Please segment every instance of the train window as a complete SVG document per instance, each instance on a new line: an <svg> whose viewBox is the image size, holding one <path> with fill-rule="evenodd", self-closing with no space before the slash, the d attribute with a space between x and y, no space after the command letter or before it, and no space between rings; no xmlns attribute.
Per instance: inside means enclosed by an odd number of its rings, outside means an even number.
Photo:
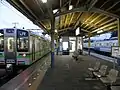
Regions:
<svg viewBox="0 0 120 90"><path fill-rule="evenodd" d="M17 32L17 51L20 52L28 52L28 46L29 48L28 41L28 32L27 31L19 30Z"/></svg>
<svg viewBox="0 0 120 90"><path fill-rule="evenodd" d="M3 52L4 50L4 31L2 30L0 30L0 52Z"/></svg>
<svg viewBox="0 0 120 90"><path fill-rule="evenodd" d="M14 50L14 38L12 37L8 37L7 40L7 46L8 52L13 52Z"/></svg>
<svg viewBox="0 0 120 90"><path fill-rule="evenodd" d="M18 38L17 43L17 51L20 52L27 52L28 50L28 38L22 37L23 38Z"/></svg>

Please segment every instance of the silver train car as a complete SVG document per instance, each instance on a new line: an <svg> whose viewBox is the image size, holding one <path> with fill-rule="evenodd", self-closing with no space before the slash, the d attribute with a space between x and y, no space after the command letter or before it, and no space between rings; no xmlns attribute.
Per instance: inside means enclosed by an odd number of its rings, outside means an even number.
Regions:
<svg viewBox="0 0 120 90"><path fill-rule="evenodd" d="M107 53L107 52L110 53L111 53L111 47L114 46L118 46L118 41L117 37L113 39L102 40L98 41L92 41L90 47L91 51L92 50L98 51L105 52ZM88 42L84 42L83 45L84 48L88 49Z"/></svg>
<svg viewBox="0 0 120 90"><path fill-rule="evenodd" d="M8 68L12 66L13 68L13 64L15 66L26 66L30 65L45 55L49 52L50 52L50 41L45 39L45 38L39 36L30 31L26 30L19 29L15 28L7 28L5 29L0 29L0 66Z"/></svg>

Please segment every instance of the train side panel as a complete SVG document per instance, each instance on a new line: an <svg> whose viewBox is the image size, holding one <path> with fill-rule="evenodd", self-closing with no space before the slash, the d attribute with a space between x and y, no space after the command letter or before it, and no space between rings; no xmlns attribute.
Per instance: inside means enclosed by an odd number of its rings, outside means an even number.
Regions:
<svg viewBox="0 0 120 90"><path fill-rule="evenodd" d="M30 39L29 36L29 32L25 30L21 30L17 29L17 35L16 33L17 37L16 35L17 39L16 43L17 49L17 63L15 64L20 65L27 65L31 64L30 59L30 54L29 50L30 52L29 47L30 42L29 39Z"/></svg>
<svg viewBox="0 0 120 90"><path fill-rule="evenodd" d="M36 35L35 40L35 61L39 59L41 57L40 54L41 50L40 52L40 42L39 44L40 41L38 37Z"/></svg>
<svg viewBox="0 0 120 90"><path fill-rule="evenodd" d="M4 50L4 30L2 29L0 29L0 65L5 65Z"/></svg>

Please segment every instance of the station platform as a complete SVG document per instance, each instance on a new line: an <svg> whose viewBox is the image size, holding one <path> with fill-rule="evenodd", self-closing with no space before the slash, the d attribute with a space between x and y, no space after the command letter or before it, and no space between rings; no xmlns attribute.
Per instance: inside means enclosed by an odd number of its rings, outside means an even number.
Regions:
<svg viewBox="0 0 120 90"><path fill-rule="evenodd" d="M37 89L38 90L106 90L106 89L102 82L98 80L90 81L84 79L89 76L87 72L88 68L89 67L95 64L95 63L98 59L101 63L101 64L105 64L109 66L109 68L112 68L112 63L108 61L106 61L102 59L93 57L94 56L84 55L79 56L79 60L77 61L75 61L72 57L72 55L57 55L59 56L55 56L55 65L54 69L49 68L44 77L41 83Z"/></svg>

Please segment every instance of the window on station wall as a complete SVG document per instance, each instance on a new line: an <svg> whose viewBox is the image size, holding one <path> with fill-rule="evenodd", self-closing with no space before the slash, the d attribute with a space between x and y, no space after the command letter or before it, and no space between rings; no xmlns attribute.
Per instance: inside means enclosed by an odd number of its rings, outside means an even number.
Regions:
<svg viewBox="0 0 120 90"><path fill-rule="evenodd" d="M22 30L17 30L17 51L20 52L28 52L29 47L28 38L29 40L28 35L28 31Z"/></svg>
<svg viewBox="0 0 120 90"><path fill-rule="evenodd" d="M0 52L3 52L4 50L4 31L2 30L0 30Z"/></svg>

